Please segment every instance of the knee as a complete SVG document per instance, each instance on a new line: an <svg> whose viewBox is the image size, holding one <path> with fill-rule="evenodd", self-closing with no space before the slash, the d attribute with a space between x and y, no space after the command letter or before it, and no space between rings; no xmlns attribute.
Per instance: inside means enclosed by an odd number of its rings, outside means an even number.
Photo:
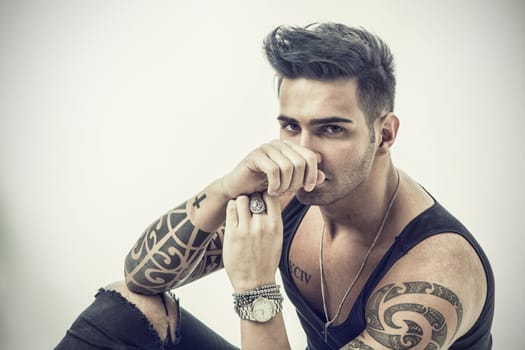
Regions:
<svg viewBox="0 0 525 350"><path fill-rule="evenodd" d="M129 290L124 281L120 281L109 284L104 289L116 291L126 299L136 306L147 318L163 342L168 336L173 341L175 341L176 335L176 331L178 324L178 316L179 314L177 302L171 294L166 292L162 294L152 295L145 295L136 293Z"/></svg>

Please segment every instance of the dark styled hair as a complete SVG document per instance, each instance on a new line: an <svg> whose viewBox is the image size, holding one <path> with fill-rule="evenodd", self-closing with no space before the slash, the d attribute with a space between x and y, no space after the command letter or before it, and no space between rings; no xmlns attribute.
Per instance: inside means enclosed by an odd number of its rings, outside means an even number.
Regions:
<svg viewBox="0 0 525 350"><path fill-rule="evenodd" d="M362 28L355 28L335 23L315 23L303 27L279 26L270 33L264 41L264 48L267 58L277 74L279 89L283 78L303 78L326 81L344 78L357 78L357 94L358 102L368 121L369 125L385 111L394 111L395 83L393 57L389 48L383 40Z"/></svg>

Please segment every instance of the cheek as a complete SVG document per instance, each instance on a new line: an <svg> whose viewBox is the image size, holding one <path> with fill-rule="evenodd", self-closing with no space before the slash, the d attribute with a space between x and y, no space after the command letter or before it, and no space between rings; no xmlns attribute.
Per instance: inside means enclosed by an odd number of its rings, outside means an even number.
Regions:
<svg viewBox="0 0 525 350"><path fill-rule="evenodd" d="M347 167L353 161L347 150L333 150L329 152L323 151L319 152L322 158L321 169L328 171L330 173L336 173Z"/></svg>
<svg viewBox="0 0 525 350"><path fill-rule="evenodd" d="M361 164L367 150L365 149L356 149L359 147L354 147L350 148L343 148L332 150L329 152L322 152L322 168L327 170L333 173L342 172L346 172L350 169L351 170L357 167Z"/></svg>

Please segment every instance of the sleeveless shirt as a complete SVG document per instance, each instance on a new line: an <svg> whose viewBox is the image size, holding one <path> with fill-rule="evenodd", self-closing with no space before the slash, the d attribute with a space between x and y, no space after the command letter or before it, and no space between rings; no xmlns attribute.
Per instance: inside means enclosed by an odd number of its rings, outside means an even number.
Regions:
<svg viewBox="0 0 525 350"><path fill-rule="evenodd" d="M490 350L492 346L491 326L494 312L494 276L488 259L480 246L470 232L453 216L435 200L433 205L414 218L402 231L396 238L366 282L355 302L347 319L341 324L329 327L327 340L325 344L324 329L324 316L314 311L303 297L296 286L290 273L288 256L293 238L309 206L301 203L294 197L282 212L284 231L283 248L279 267L285 291L288 297L295 307L296 311L307 337L308 350L338 349L359 335L366 328L365 307L368 299L374 289L389 269L413 247L424 240L439 233L450 232L458 234L468 241L477 253L485 270L487 282L487 293L485 303L480 316L470 330L455 342L449 349L454 350Z"/></svg>

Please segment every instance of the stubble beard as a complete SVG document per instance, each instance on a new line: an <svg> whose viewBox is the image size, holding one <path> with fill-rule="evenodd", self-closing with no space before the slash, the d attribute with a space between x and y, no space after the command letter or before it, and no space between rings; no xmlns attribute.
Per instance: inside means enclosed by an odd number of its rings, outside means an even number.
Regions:
<svg viewBox="0 0 525 350"><path fill-rule="evenodd" d="M335 176L331 173L326 173L328 181L322 185L322 189L316 188L310 192L300 189L296 192L297 199L303 204L307 205L324 206L332 204L341 199L352 195L365 181L370 173L374 158L374 144L370 143L361 160L358 165L344 170L339 177Z"/></svg>

